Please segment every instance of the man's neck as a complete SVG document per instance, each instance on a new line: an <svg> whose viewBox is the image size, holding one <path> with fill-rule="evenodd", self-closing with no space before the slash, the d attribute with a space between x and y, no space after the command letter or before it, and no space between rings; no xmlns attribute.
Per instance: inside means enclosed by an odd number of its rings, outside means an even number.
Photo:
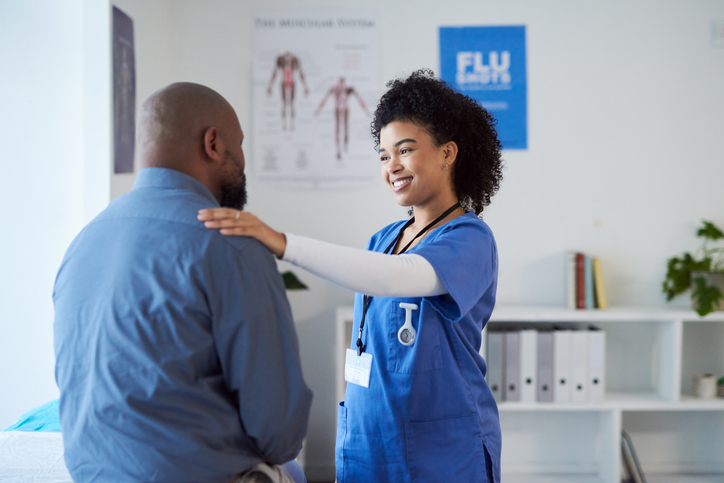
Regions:
<svg viewBox="0 0 724 483"><path fill-rule="evenodd" d="M195 179L204 185L219 202L221 194L220 188L210 177L206 169L202 160L191 160L180 157L172 156L160 155L158 156L146 156L141 158L141 166L144 168L152 168L150 167L171 169L187 175Z"/></svg>

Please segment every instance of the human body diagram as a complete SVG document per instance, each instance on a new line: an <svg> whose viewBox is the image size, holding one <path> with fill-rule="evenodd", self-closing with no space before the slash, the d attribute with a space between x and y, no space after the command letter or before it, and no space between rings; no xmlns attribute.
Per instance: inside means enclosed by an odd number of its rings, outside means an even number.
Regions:
<svg viewBox="0 0 724 483"><path fill-rule="evenodd" d="M282 72L281 86L282 110L281 114L283 130L294 130L295 108L294 110L295 88L294 72L298 72L301 81L304 87L305 97L309 92L299 58L290 52L286 52L277 57L270 82L267 88L268 95L272 96L272 87L277 75L278 70Z"/></svg>
<svg viewBox="0 0 724 483"><path fill-rule="evenodd" d="M348 126L349 108L349 97L355 96L366 115L370 115L364 102L354 88L346 84L344 77L340 77L339 81L329 89L321 101L315 112L315 116L320 113L329 97L333 96L335 103L334 113L335 117L335 139L337 154L337 159L341 160L343 149L346 153L348 146L349 130Z"/></svg>

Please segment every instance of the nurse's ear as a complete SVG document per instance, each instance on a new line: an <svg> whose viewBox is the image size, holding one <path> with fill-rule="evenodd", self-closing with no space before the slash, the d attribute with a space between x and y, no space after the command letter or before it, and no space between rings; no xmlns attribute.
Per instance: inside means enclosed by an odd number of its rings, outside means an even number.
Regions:
<svg viewBox="0 0 724 483"><path fill-rule="evenodd" d="M452 168L452 165L456 160L458 152L458 148L456 142L450 141L441 146L441 150L443 155L443 169L448 169Z"/></svg>

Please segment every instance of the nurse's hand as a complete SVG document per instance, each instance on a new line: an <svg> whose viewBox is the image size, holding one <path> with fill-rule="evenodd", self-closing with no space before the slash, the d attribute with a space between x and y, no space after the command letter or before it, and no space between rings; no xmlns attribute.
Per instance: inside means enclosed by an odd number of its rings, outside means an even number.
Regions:
<svg viewBox="0 0 724 483"><path fill-rule="evenodd" d="M273 254L278 258L282 259L286 246L286 238L283 233L274 230L260 220L253 214L228 208L201 209L198 214L198 219L204 222L205 227L211 229L218 229L222 235L245 236L253 237L259 241Z"/></svg>

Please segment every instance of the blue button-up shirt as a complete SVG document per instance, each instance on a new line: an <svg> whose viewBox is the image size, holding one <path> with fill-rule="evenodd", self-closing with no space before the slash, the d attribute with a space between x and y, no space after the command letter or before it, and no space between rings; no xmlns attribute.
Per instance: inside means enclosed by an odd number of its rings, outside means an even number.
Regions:
<svg viewBox="0 0 724 483"><path fill-rule="evenodd" d="M210 191L198 181L173 169L151 168L140 170L133 191L118 198L80 233L66 253L54 288L56 379L61 392L60 413L67 465L75 482L104 481L224 482L262 461L279 464L296 457L306 432L312 396L302 377L297 337L283 283L271 254L253 238L225 237L197 221L197 210L219 206Z"/></svg>

